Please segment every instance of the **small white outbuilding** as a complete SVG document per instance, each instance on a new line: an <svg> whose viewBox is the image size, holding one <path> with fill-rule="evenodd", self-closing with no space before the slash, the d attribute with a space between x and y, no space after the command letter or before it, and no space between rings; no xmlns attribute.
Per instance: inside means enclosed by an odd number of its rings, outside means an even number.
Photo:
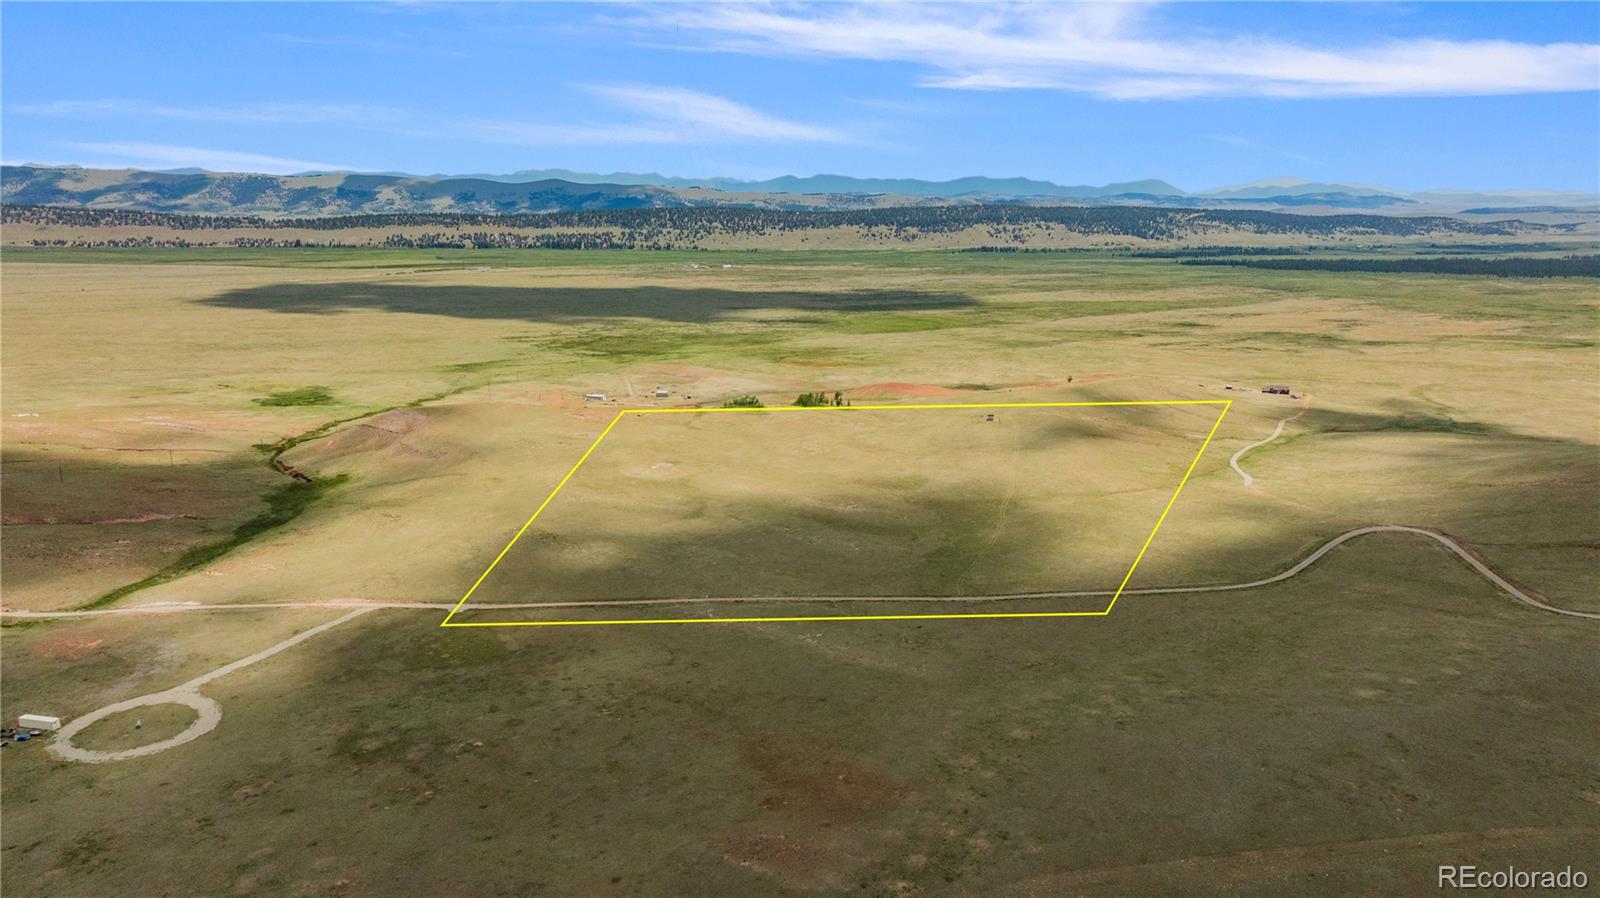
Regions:
<svg viewBox="0 0 1600 898"><path fill-rule="evenodd" d="M591 401L605 401L607 398L607 394L602 392L591 392L585 394L585 399Z"/></svg>
<svg viewBox="0 0 1600 898"><path fill-rule="evenodd" d="M54 731L60 729L62 723L60 718L50 716L31 714L24 714L19 716L17 722L20 729L48 731Z"/></svg>
<svg viewBox="0 0 1600 898"><path fill-rule="evenodd" d="M657 387L654 392L655 398L667 398L670 394L668 388L664 387Z"/></svg>

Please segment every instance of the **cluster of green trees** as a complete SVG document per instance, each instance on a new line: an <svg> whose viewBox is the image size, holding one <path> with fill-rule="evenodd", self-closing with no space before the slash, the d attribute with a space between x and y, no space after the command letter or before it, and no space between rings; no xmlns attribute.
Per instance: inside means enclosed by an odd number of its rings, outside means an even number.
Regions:
<svg viewBox="0 0 1600 898"><path fill-rule="evenodd" d="M1536 278L1559 277L1600 277L1600 255L1570 255L1562 257L1512 257L1490 258L1479 257L1405 258L1283 258L1267 259L1253 258L1213 259L1207 258L1185 259L1181 265L1226 265L1279 270L1318 270L1322 271L1447 274Z"/></svg>
<svg viewBox="0 0 1600 898"><path fill-rule="evenodd" d="M1016 253L1025 254L1052 253L1076 253L1097 252L1102 251L1097 248L1083 247L1034 247L1011 245L985 245L975 247L965 248L957 251L965 253L1003 253L1012 254Z"/></svg>
<svg viewBox="0 0 1600 898"><path fill-rule="evenodd" d="M1534 226L1514 221L1478 223L1440 216L1401 217L1370 214L1310 215L1249 210L1183 209L1121 206L1027 206L983 204L816 211L717 206L678 208L603 209L538 213L394 213L285 218L233 215L206 215L7 204L0 212L0 221L98 226L138 224L184 230L268 229L357 230L428 226L464 231L490 229L451 238L455 245L517 245L505 230L610 229L612 244L620 247L658 245L687 246L714 234L761 236L771 233L854 227L891 239L912 240L925 235L985 228L993 235L1026 240L1030 229L1165 240L1219 228L1238 228L1249 232L1321 236L1347 234L1405 236L1441 233L1503 235Z"/></svg>
<svg viewBox="0 0 1600 898"><path fill-rule="evenodd" d="M763 408L765 407L761 400L756 396L747 394L724 401L722 405L723 408Z"/></svg>
<svg viewBox="0 0 1600 898"><path fill-rule="evenodd" d="M646 237L631 231L550 231L537 233L493 232L467 232L424 233L414 237L403 234L388 234L381 245L390 248L429 249L624 249L669 250L681 247L670 240ZM692 245L681 248L693 249Z"/></svg>
<svg viewBox="0 0 1600 898"><path fill-rule="evenodd" d="M213 216L187 215L128 209L93 209L59 206L8 204L0 207L0 223L23 223L39 225L59 225L89 227L142 226L192 230L226 229L264 226L265 219L252 216ZM181 224L174 223L174 219L195 219Z"/></svg>
<svg viewBox="0 0 1600 898"><path fill-rule="evenodd" d="M156 238L148 235L141 237L130 237L89 240L56 238L52 239L32 239L27 244L36 247L105 248L152 248L175 249L226 247L251 249L256 248L350 248L373 245L370 241L365 244L341 243L335 240L319 243L295 239L281 239L237 237L227 241L190 240L183 238Z"/></svg>
<svg viewBox="0 0 1600 898"><path fill-rule="evenodd" d="M1226 256L1265 256L1302 254L1320 248L1316 246L1302 248L1246 246L1211 246L1174 249L1132 251L1129 256L1137 258L1196 258Z"/></svg>
<svg viewBox="0 0 1600 898"><path fill-rule="evenodd" d="M834 392L831 397L824 392L808 392L800 394L794 402L794 406L805 407L841 407L848 404L840 392Z"/></svg>
<svg viewBox="0 0 1600 898"><path fill-rule="evenodd" d="M332 404L335 400L328 387L317 385L281 391L253 400L258 405L273 407L311 406Z"/></svg>

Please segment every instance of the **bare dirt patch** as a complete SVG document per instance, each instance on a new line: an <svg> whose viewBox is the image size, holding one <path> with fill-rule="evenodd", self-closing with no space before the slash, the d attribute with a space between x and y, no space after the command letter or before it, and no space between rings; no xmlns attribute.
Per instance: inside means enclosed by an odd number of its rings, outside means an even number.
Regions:
<svg viewBox="0 0 1600 898"><path fill-rule="evenodd" d="M32 652L37 658L74 661L83 658L102 649L106 644L106 640L102 638L95 639L67 634L61 635L43 642L33 647Z"/></svg>
<svg viewBox="0 0 1600 898"><path fill-rule="evenodd" d="M848 392L852 398L935 397L959 396L966 395L964 391L934 385L899 382L886 382L852 389Z"/></svg>
<svg viewBox="0 0 1600 898"><path fill-rule="evenodd" d="M749 753L749 761L765 780L765 793L759 802L764 809L798 817L818 824L853 823L887 814L904 800L910 790L859 761L824 749L810 749L765 747Z"/></svg>
<svg viewBox="0 0 1600 898"><path fill-rule="evenodd" d="M800 836L774 832L742 832L732 834L727 838L724 848L724 856L729 862L765 873L793 875L811 870L826 857L823 847Z"/></svg>

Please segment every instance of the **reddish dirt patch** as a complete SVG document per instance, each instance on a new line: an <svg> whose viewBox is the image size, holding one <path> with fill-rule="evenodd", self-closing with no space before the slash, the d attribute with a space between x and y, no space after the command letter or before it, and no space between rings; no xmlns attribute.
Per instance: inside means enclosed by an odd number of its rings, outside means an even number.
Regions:
<svg viewBox="0 0 1600 898"><path fill-rule="evenodd" d="M389 445L425 426L429 421L430 415L427 411L406 408L391 410L333 433L320 441L327 451L349 448L370 449Z"/></svg>
<svg viewBox="0 0 1600 898"><path fill-rule="evenodd" d="M36 645L32 651L37 657L56 660L78 660L103 648L106 644L104 639L91 639L63 635Z"/></svg>
<svg viewBox="0 0 1600 898"><path fill-rule="evenodd" d="M759 802L763 808L820 823L849 823L881 815L895 808L906 796L907 790L856 761L829 753L764 749L750 755L750 763L765 779L766 792Z"/></svg>
<svg viewBox="0 0 1600 898"><path fill-rule="evenodd" d="M762 832L731 833L724 844L724 858L730 862L766 873L792 873L810 871L825 858L821 847L802 838L781 833Z"/></svg>
<svg viewBox="0 0 1600 898"><path fill-rule="evenodd" d="M580 395L572 391L554 390L545 389L529 392L516 397L541 407L560 409L582 408L584 401Z"/></svg>
<svg viewBox="0 0 1600 898"><path fill-rule="evenodd" d="M1116 378L1122 375L1111 373L1092 373L1074 378L1073 383L1074 385L1095 383Z"/></svg>
<svg viewBox="0 0 1600 898"><path fill-rule="evenodd" d="M445 406L425 409L404 408L391 410L367 419L346 425L327 436L296 447L283 457L287 475L297 468L316 470L336 466L339 462L360 458L383 458L387 464L437 464L449 458L449 450L431 437L432 427L439 419L456 414L454 407Z"/></svg>
<svg viewBox="0 0 1600 898"><path fill-rule="evenodd" d="M902 382L888 382L857 388L849 391L850 397L871 396L875 397L890 396L922 397L937 396L956 396L965 395L965 392L935 385L906 383Z"/></svg>

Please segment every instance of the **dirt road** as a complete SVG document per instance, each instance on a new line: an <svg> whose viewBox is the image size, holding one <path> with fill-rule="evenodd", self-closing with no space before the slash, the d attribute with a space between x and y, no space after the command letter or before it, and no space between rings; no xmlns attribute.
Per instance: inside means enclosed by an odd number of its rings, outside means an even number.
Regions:
<svg viewBox="0 0 1600 898"><path fill-rule="evenodd" d="M309 629L257 653L224 666L171 689L111 704L79 717L55 733L48 750L65 759L92 763L125 760L158 753L193 740L215 728L221 720L221 708L215 701L200 694L198 688L218 678L265 659L361 615L379 609L415 609L449 611L451 603L401 602L369 602L352 598L297 602L214 605L200 604L154 604L89 611L34 612L5 612L4 617L23 619L53 619L128 614L163 614L228 610L352 608L348 614ZM1276 575L1243 583L1131 589L1123 591L1124 597L1217 592L1251 589L1286 581L1306 570L1337 547L1360 536L1379 533L1402 533L1419 535L1444 545L1481 575L1517 601L1532 608L1564 616L1600 620L1600 612L1585 612L1551 606L1511 583L1447 535L1423 528L1395 525L1377 525L1350 530L1326 542L1297 563ZM189 728L169 739L122 751L92 751L71 746L72 737L94 723L112 714L138 707L171 703L185 704L197 710L198 718ZM722 597L610 600L469 606L463 608L538 609L698 603L799 602L991 602L1035 598L1112 596L1115 590L1086 590L984 596L892 597Z"/></svg>
<svg viewBox="0 0 1600 898"><path fill-rule="evenodd" d="M47 749L62 759L93 763L126 760L158 753L191 741L215 728L222 719L221 706L215 701L200 694L199 688L207 683L284 651L316 635L380 607L372 606L357 609L335 619L311 628L259 652L216 669L170 689L110 704L73 720L56 732ZM110 715L135 708L162 704L180 704L189 706L197 712L197 719L185 730L167 739L125 750L101 751L81 749L71 744L72 738L88 727Z"/></svg>
<svg viewBox="0 0 1600 898"><path fill-rule="evenodd" d="M584 600L556 602L465 604L461 611L496 609L513 610L644 606L681 604L782 602L805 603L868 602L928 603L937 602L979 603L1026 599L1093 597L1112 597L1116 590L1051 591L975 596L704 596L634 599ZM1333 538L1291 567L1270 577L1240 583L1124 589L1122 596L1182 594L1231 591L1255 588L1285 581L1307 569L1333 549L1358 536L1376 533L1411 533L1439 542L1516 600L1531 607L1565 616L1600 619L1600 613L1565 609L1545 603L1506 580L1446 534L1423 528L1399 525L1377 525L1352 529ZM0 617L18 619L58 619L133 614L156 614L239 610L331 608L449 610L456 606L447 602L376 602L355 598L334 598L293 602L218 604L188 603L154 603L117 608L82 611L5 611Z"/></svg>
<svg viewBox="0 0 1600 898"><path fill-rule="evenodd" d="M1255 449L1268 444L1280 437L1286 425L1290 422L1304 415L1309 409L1310 397L1306 396L1302 401L1301 411L1278 421L1276 427L1268 437L1264 439L1245 446L1236 452L1230 459L1229 463L1231 468L1240 475L1246 488L1254 491L1254 478L1240 467L1239 462L1244 455Z"/></svg>

